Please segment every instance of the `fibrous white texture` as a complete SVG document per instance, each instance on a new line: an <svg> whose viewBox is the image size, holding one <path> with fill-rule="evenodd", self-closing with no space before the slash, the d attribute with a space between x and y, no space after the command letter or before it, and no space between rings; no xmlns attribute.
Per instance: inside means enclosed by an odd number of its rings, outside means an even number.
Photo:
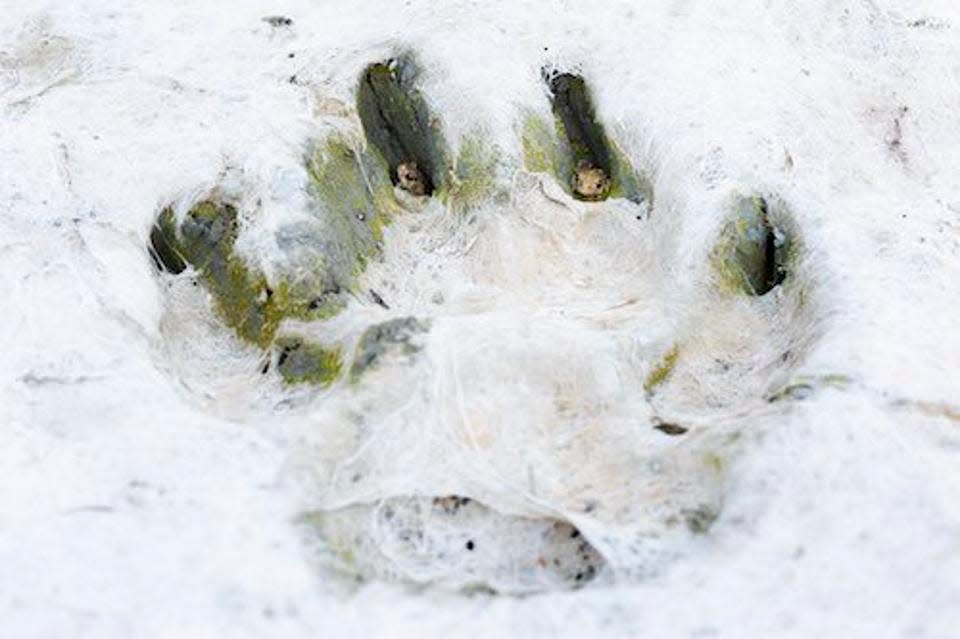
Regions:
<svg viewBox="0 0 960 639"><path fill-rule="evenodd" d="M0 38L0 271L8 329L0 342L0 607L9 636L274 636L441 635L954 637L960 620L960 336L955 329L960 271L960 125L960 11L950 2L735 3L409 2L242 4L214 1L170 5L144 2L5 3ZM453 151L476 138L498 155L493 189L471 206L410 202L384 231L382 256L368 265L346 310L328 321L285 325L282 330L345 348L345 375L327 390L286 386L262 369L264 355L227 332L191 277L157 277L146 251L148 231L160 208L173 203L179 213L214 190L237 204L243 220L236 251L271 275L298 269L304 246L282 241L324 216L306 190L305 152L332 135L363 143L352 100L363 67L399 53L416 58L421 89ZM653 203L576 203L547 175L525 172L520 138L531 114L551 118L540 72L544 65L583 73L610 138L652 185ZM756 194L769 200L773 221L796 241L788 280L763 298L738 295L722 287L713 255L735 197ZM369 327L411 316L417 326L351 381L352 355Z"/></svg>

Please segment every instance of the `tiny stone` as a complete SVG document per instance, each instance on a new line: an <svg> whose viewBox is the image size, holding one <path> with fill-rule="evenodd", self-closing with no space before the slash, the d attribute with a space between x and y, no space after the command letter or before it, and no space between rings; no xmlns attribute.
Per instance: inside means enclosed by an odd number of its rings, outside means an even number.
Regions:
<svg viewBox="0 0 960 639"><path fill-rule="evenodd" d="M397 173L398 185L403 189L415 196L422 196L426 194L426 182L423 175L415 161L409 161L400 164L397 168Z"/></svg>
<svg viewBox="0 0 960 639"><path fill-rule="evenodd" d="M574 186L575 191L585 199L602 199L606 194L610 186L610 181L603 169L596 167L582 161L578 166L575 173Z"/></svg>

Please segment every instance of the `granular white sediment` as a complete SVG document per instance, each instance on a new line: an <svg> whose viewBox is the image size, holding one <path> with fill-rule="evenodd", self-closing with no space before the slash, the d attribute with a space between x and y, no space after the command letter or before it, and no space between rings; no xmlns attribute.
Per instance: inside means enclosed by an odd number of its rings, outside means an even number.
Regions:
<svg viewBox="0 0 960 639"><path fill-rule="evenodd" d="M954 114L960 101L960 9L948 0L771 4L549 2L358 4L197 2L174 6L131 0L119 2L6 3L0 34L0 285L8 328L0 342L0 607L9 636L315 636L492 634L525 636L952 637L960 625L960 412L956 282L960 281L960 131ZM405 196L345 310L326 322L289 323L283 330L345 348L344 374L331 388L286 387L258 351L227 332L191 274L158 277L145 250L151 222L171 202L180 213L213 192L236 203L242 219L237 251L270 277L296 271L312 253L282 238L318 224L303 160L307 149L333 135L363 145L353 102L357 79L367 65L411 51L421 69L418 84L454 156L468 138L498 154L492 191L466 207ZM546 65L583 74L611 142L653 184L653 202L575 202L554 176L526 171L521 138L531 115L553 122L540 68ZM712 254L736 196L766 197L773 223L798 244L784 283L760 298L721 287ZM355 348L370 326L412 317L420 329L388 341L354 381L348 374Z"/></svg>

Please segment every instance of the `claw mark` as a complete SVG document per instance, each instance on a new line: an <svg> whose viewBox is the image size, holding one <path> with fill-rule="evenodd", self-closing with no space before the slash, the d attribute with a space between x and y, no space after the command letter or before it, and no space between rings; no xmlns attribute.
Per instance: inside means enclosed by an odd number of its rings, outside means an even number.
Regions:
<svg viewBox="0 0 960 639"><path fill-rule="evenodd" d="M417 93L401 83L402 66L410 66L410 62L375 63L366 69L362 76L357 97L357 106L363 128L367 138L387 163L392 182L414 195L431 195L442 178L438 148L430 123L430 118L424 103Z"/></svg>
<svg viewBox="0 0 960 639"><path fill-rule="evenodd" d="M611 156L602 125L598 121L584 79L579 76L567 73L560 73L548 79L552 95L552 106L570 146L574 162L574 174L571 178L575 196L582 200L596 201L605 199L609 193L613 174Z"/></svg>

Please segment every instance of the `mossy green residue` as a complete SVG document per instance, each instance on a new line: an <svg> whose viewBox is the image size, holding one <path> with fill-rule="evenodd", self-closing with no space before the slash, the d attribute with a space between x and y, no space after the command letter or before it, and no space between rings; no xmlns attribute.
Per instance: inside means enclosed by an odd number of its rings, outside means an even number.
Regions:
<svg viewBox="0 0 960 639"><path fill-rule="evenodd" d="M380 255L385 228L401 209L396 199L382 160L374 154L355 149L343 139L334 137L329 139L312 153L307 160L309 188L317 207L317 218L323 226L318 248L318 260L322 261L322 274L328 288L349 290L371 261ZM343 306L342 296L322 296L314 298L315 311L322 317L337 313Z"/></svg>
<svg viewBox="0 0 960 639"><path fill-rule="evenodd" d="M850 377L846 375L833 373L835 374L828 374L820 375L818 379L823 385L836 388L843 389L853 382Z"/></svg>
<svg viewBox="0 0 960 639"><path fill-rule="evenodd" d="M545 118L535 114L530 114L525 118L521 137L524 155L524 166L529 172L548 173L554 176L567 194L574 197L573 178L575 170L575 163L572 150L567 140L562 120L554 114L552 128Z"/></svg>
<svg viewBox="0 0 960 639"><path fill-rule="evenodd" d="M470 135L463 138L454 166L448 188L445 194L450 203L456 205L469 205L493 194L496 187L496 169L499 158L497 150L484 144L480 135Z"/></svg>
<svg viewBox="0 0 960 639"><path fill-rule="evenodd" d="M663 357L653 369L649 373L644 383L644 389L649 394L656 390L656 388L663 384L673 371L678 360L679 350L675 344Z"/></svg>
<svg viewBox="0 0 960 639"><path fill-rule="evenodd" d="M239 231L237 211L231 204L213 200L202 201L193 206L178 226L173 208L165 208L159 214L150 235L150 252L159 268L172 273L181 273L188 265L193 267L212 296L216 313L241 339L265 349L271 345L279 327L285 319L315 320L331 318L345 307L343 288L349 289L370 260L379 255L385 225L399 208L384 167L375 156L354 149L342 139L332 137L306 160L310 192L316 203L322 231L317 234L317 262L308 268L302 268L292 277L271 284L264 274L248 265L234 250ZM308 382L326 385L340 372L339 350L304 344L290 360L298 365L298 372L280 366L283 377L290 383ZM291 346L287 341L280 349Z"/></svg>
<svg viewBox="0 0 960 639"><path fill-rule="evenodd" d="M293 385L306 383L322 387L330 386L339 376L343 365L340 347L333 348L309 342L298 336L281 336L274 342L278 351L277 368L285 383Z"/></svg>
<svg viewBox="0 0 960 639"><path fill-rule="evenodd" d="M151 234L151 244L155 253L168 256L162 259L165 265L175 256L184 267L187 263L197 270L201 279L214 298L216 310L225 323L245 340L263 347L269 344L286 311L281 305L289 301L274 297L274 292L263 275L251 270L233 250L237 235L237 213L232 205L203 200L190 210L177 231L173 210L168 208L162 211Z"/></svg>
<svg viewBox="0 0 960 639"><path fill-rule="evenodd" d="M311 268L304 269L307 273L306 279L302 276L288 280L282 280L275 288L275 295L280 295L281 302L280 307L284 308L287 316L293 318L305 321L320 321L332 318L341 312L346 306L346 300L339 293L339 288L329 289L324 287L322 282L326 273L326 269L321 260Z"/></svg>
<svg viewBox="0 0 960 639"><path fill-rule="evenodd" d="M391 215L400 210L394 197L391 183L385 174L387 169L381 161L355 149L342 139L333 136L307 158L307 167L311 191L323 210L324 219L336 224L346 237L354 240L349 249L368 258L376 253L375 242L382 240L384 226L389 224Z"/></svg>
<svg viewBox="0 0 960 639"><path fill-rule="evenodd" d="M616 145L611 143L611 164L612 176L609 197L614 198L623 198L639 204L643 202L647 204L648 209L653 206L653 188L649 179L635 170L624 152Z"/></svg>
<svg viewBox="0 0 960 639"><path fill-rule="evenodd" d="M556 140L553 133L545 119L535 114L530 114L524 118L522 127L521 140L523 149L524 165L527 171L538 173L553 173L557 176L558 153ZM564 187L569 189L569 184Z"/></svg>
<svg viewBox="0 0 960 639"><path fill-rule="evenodd" d="M568 195L575 196L573 187L576 168L576 152L570 144L563 121L554 113L555 144L554 148L553 165L554 174Z"/></svg>
<svg viewBox="0 0 960 639"><path fill-rule="evenodd" d="M773 227L769 219L766 200L758 196L736 198L731 219L724 226L713 254L713 260L722 285L726 290L757 296L764 295L782 282L786 275L786 263L790 249L788 239L784 234Z"/></svg>
<svg viewBox="0 0 960 639"><path fill-rule="evenodd" d="M806 399L822 388L833 388L839 390L845 390L852 382L851 378L845 375L832 373L820 375L802 375L794 377L783 388L768 396L768 401L773 402L781 401L790 399L795 400L801 400Z"/></svg>
<svg viewBox="0 0 960 639"><path fill-rule="evenodd" d="M198 272L201 281L213 297L215 310L224 323L242 339L263 348L270 345L279 326L285 318L313 319L338 309L317 307L315 294L303 288L298 290L287 280L272 285L264 274L250 267L234 250L238 232L237 211L231 204L207 200L198 203L188 212L178 229L173 209L162 209L151 233L151 250L165 270L175 273L182 272L188 263Z"/></svg>

